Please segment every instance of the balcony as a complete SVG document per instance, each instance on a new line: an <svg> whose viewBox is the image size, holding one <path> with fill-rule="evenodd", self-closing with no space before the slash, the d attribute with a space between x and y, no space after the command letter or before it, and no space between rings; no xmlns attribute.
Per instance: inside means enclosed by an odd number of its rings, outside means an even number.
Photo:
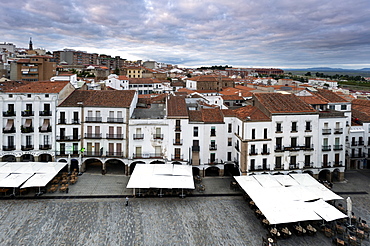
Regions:
<svg viewBox="0 0 370 246"><path fill-rule="evenodd" d="M268 148L264 149L262 149L261 152L262 155L269 155L270 153L270 149Z"/></svg>
<svg viewBox="0 0 370 246"><path fill-rule="evenodd" d="M34 132L34 128L32 127L24 127L22 124L21 128L21 132L24 133L30 133Z"/></svg>
<svg viewBox="0 0 370 246"><path fill-rule="evenodd" d="M14 126L12 127L11 128L6 130L7 129L3 128L3 133L15 133L16 131L15 127Z"/></svg>
<svg viewBox="0 0 370 246"><path fill-rule="evenodd" d="M281 145L276 145L275 148L275 152L283 152L284 150L283 146Z"/></svg>
<svg viewBox="0 0 370 246"><path fill-rule="evenodd" d="M22 151L27 151L35 149L34 148L34 146L32 145L22 145L21 148Z"/></svg>
<svg viewBox="0 0 370 246"><path fill-rule="evenodd" d="M308 163L304 163L303 169L304 167L304 169L313 168L314 163L312 162Z"/></svg>
<svg viewBox="0 0 370 246"><path fill-rule="evenodd" d="M108 123L123 123L123 118L118 118L108 117L107 120Z"/></svg>
<svg viewBox="0 0 370 246"><path fill-rule="evenodd" d="M208 165L217 165L215 164L219 163L217 158L215 159L208 159Z"/></svg>
<svg viewBox="0 0 370 246"><path fill-rule="evenodd" d="M183 144L183 140L181 139L174 139L173 144L174 145L182 145Z"/></svg>
<svg viewBox="0 0 370 246"><path fill-rule="evenodd" d="M251 171L269 171L270 169L270 165L259 165L256 167L252 167L248 170Z"/></svg>
<svg viewBox="0 0 370 246"><path fill-rule="evenodd" d="M181 126L177 125L176 124L175 129L176 132L181 131Z"/></svg>
<svg viewBox="0 0 370 246"><path fill-rule="evenodd" d="M80 120L78 119L72 119L71 125L72 124L80 124Z"/></svg>
<svg viewBox="0 0 370 246"><path fill-rule="evenodd" d="M16 149L15 145L5 145L4 147L4 144L2 148L4 152L5 151L12 151Z"/></svg>
<svg viewBox="0 0 370 246"><path fill-rule="evenodd" d="M100 133L85 133L85 138L92 139L100 139L102 138L102 134Z"/></svg>
<svg viewBox="0 0 370 246"><path fill-rule="evenodd" d="M123 139L123 134L106 134L106 138L109 139Z"/></svg>
<svg viewBox="0 0 370 246"><path fill-rule="evenodd" d="M283 131L283 127L282 126L280 127L276 127L276 129L275 133L282 133Z"/></svg>
<svg viewBox="0 0 370 246"><path fill-rule="evenodd" d="M312 126L310 125L311 126L306 126L305 128L305 132L312 132Z"/></svg>
<svg viewBox="0 0 370 246"><path fill-rule="evenodd" d="M279 164L275 164L274 170L277 171L285 170L284 169L284 165Z"/></svg>
<svg viewBox="0 0 370 246"><path fill-rule="evenodd" d="M171 155L171 161L183 161L183 155L181 154L182 155L178 155L174 154L176 155Z"/></svg>
<svg viewBox="0 0 370 246"><path fill-rule="evenodd" d="M358 142L358 146L363 146L364 145L364 141L363 140L359 140Z"/></svg>
<svg viewBox="0 0 370 246"><path fill-rule="evenodd" d="M217 150L217 144L212 144L210 145L209 146L209 150Z"/></svg>
<svg viewBox="0 0 370 246"><path fill-rule="evenodd" d="M338 161L333 163L333 167L343 167L344 166L342 161Z"/></svg>
<svg viewBox="0 0 370 246"><path fill-rule="evenodd" d="M42 129L41 125L39 128L39 132L52 132L52 127L50 126L46 127L48 128Z"/></svg>
<svg viewBox="0 0 370 246"><path fill-rule="evenodd" d="M144 134L133 134L133 139L136 140L144 139Z"/></svg>
<svg viewBox="0 0 370 246"><path fill-rule="evenodd" d="M192 146L192 151L195 152L199 152L200 150L200 146Z"/></svg>
<svg viewBox="0 0 370 246"><path fill-rule="evenodd" d="M123 152L115 152L107 151L106 154L107 157L123 157Z"/></svg>
<svg viewBox="0 0 370 246"><path fill-rule="evenodd" d="M63 119L58 119L58 124L67 124L67 123L66 119L61 118Z"/></svg>
<svg viewBox="0 0 370 246"><path fill-rule="evenodd" d="M250 150L249 153L249 155L258 155L258 151L256 150Z"/></svg>
<svg viewBox="0 0 370 246"><path fill-rule="evenodd" d="M331 151L331 145L323 145L322 147L322 151Z"/></svg>
<svg viewBox="0 0 370 246"><path fill-rule="evenodd" d="M355 153L357 154L353 153L351 154L351 158L364 158L365 156L365 154L363 153Z"/></svg>
<svg viewBox="0 0 370 246"><path fill-rule="evenodd" d="M76 155L74 156L79 155L79 151L78 150L70 151L60 150L62 151L56 151L56 155L59 156L63 156L74 155Z"/></svg>
<svg viewBox="0 0 370 246"><path fill-rule="evenodd" d="M39 149L42 150L48 150L52 148L50 144L46 144L48 145L39 145Z"/></svg>
<svg viewBox="0 0 370 246"><path fill-rule="evenodd" d="M215 130L211 130L210 135L211 136L216 136L216 131Z"/></svg>
<svg viewBox="0 0 370 246"><path fill-rule="evenodd" d="M56 140L59 141L79 141L80 139L80 135L73 135L67 136L61 135L63 136L56 136Z"/></svg>
<svg viewBox="0 0 370 246"><path fill-rule="evenodd" d="M34 111L26 110L24 111L23 112L22 110L21 115L25 117L31 116L34 116Z"/></svg>
<svg viewBox="0 0 370 246"><path fill-rule="evenodd" d="M98 123L102 122L102 117L85 117L85 122L88 123Z"/></svg>
<svg viewBox="0 0 370 246"><path fill-rule="evenodd" d="M351 144L351 146L357 146L358 142L357 144L357 141L352 141Z"/></svg>
<svg viewBox="0 0 370 246"><path fill-rule="evenodd" d="M333 150L343 150L343 145L333 145Z"/></svg>
<svg viewBox="0 0 370 246"><path fill-rule="evenodd" d="M302 148L296 145L291 145L289 146L284 146L284 150L287 151L298 151Z"/></svg>
<svg viewBox="0 0 370 246"><path fill-rule="evenodd" d="M45 110L43 111L39 111L39 116L52 116L52 111L49 111Z"/></svg>
<svg viewBox="0 0 370 246"><path fill-rule="evenodd" d="M322 128L322 133L323 135L327 135L331 134L331 129L329 128L324 128L323 130Z"/></svg>
<svg viewBox="0 0 370 246"><path fill-rule="evenodd" d="M343 128L334 128L334 134L342 134L343 132Z"/></svg>
<svg viewBox="0 0 370 246"><path fill-rule="evenodd" d="M299 164L297 163L290 163L289 165L289 169L292 170L300 169L299 168Z"/></svg>
<svg viewBox="0 0 370 246"><path fill-rule="evenodd" d="M153 139L157 139L162 140L163 138L163 134L153 134Z"/></svg>
<svg viewBox="0 0 370 246"><path fill-rule="evenodd" d="M102 153L99 151L85 151L84 154L84 156L91 157L98 157L102 156Z"/></svg>
<svg viewBox="0 0 370 246"><path fill-rule="evenodd" d="M162 154L160 153L146 153L144 154L133 154L133 158L136 159L162 159Z"/></svg>
<svg viewBox="0 0 370 246"><path fill-rule="evenodd" d="M14 111L3 111L3 117L9 117L16 116L16 112Z"/></svg>
<svg viewBox="0 0 370 246"><path fill-rule="evenodd" d="M302 150L311 151L309 150L314 150L314 146L312 143L311 145L309 144L306 145L307 144L298 147Z"/></svg>
<svg viewBox="0 0 370 246"><path fill-rule="evenodd" d="M322 168L331 168L331 162L322 162Z"/></svg>
<svg viewBox="0 0 370 246"><path fill-rule="evenodd" d="M292 128L290 132L293 133L297 133L298 131L298 129L296 128Z"/></svg>

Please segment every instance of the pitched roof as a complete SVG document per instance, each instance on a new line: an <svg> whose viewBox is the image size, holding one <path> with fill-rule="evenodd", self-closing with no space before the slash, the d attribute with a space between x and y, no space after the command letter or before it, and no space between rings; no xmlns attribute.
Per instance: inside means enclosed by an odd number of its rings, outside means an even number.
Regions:
<svg viewBox="0 0 370 246"><path fill-rule="evenodd" d="M254 95L261 104L271 113L312 113L317 111L308 104L301 100L296 96L292 94L270 93L255 93Z"/></svg>
<svg viewBox="0 0 370 246"><path fill-rule="evenodd" d="M187 79L190 80L200 82L220 82L218 81L222 80L222 82L230 81L234 81L233 79L226 77L212 74L210 75L202 75L194 77Z"/></svg>
<svg viewBox="0 0 370 246"><path fill-rule="evenodd" d="M361 99L354 99L356 100L352 100L352 105L351 109L352 113L352 116L358 118L362 121L370 122L370 102L369 100Z"/></svg>
<svg viewBox="0 0 370 246"><path fill-rule="evenodd" d="M157 79L149 78L128 78L130 84L147 84L162 83L162 82Z"/></svg>
<svg viewBox="0 0 370 246"><path fill-rule="evenodd" d="M329 101L324 98L320 97L316 95L311 95L313 96L298 96L301 100L311 105L316 104L327 104L328 102Z"/></svg>
<svg viewBox="0 0 370 246"><path fill-rule="evenodd" d="M188 112L184 96L170 96L169 101L168 99L167 111L168 117L188 117Z"/></svg>
<svg viewBox="0 0 370 246"><path fill-rule="evenodd" d="M233 110L238 118L244 121L246 120L259 121L268 121L271 119L266 115L261 111L261 110L256 107L251 105L249 105Z"/></svg>
<svg viewBox="0 0 370 246"><path fill-rule="evenodd" d="M314 93L317 94L326 99L330 102L334 103L337 102L348 102L347 100L340 96L336 93L330 90L322 89L317 89L317 92Z"/></svg>
<svg viewBox="0 0 370 246"><path fill-rule="evenodd" d="M76 107L80 106L79 102L82 102L84 107L101 107L124 108L130 107L130 106L136 92L132 90L75 90L72 94L65 99L59 106L62 107Z"/></svg>
<svg viewBox="0 0 370 246"><path fill-rule="evenodd" d="M241 96L237 95L222 95L221 97L224 99L222 100L229 101L243 100L245 99Z"/></svg>
<svg viewBox="0 0 370 246"><path fill-rule="evenodd" d="M17 86L16 83L14 87L8 87L4 89L4 92L21 93L58 93L70 82L68 81L53 81L55 82L47 81L38 81L36 82L32 82L24 84Z"/></svg>
<svg viewBox="0 0 370 246"><path fill-rule="evenodd" d="M224 123L224 120L222 112L219 108L201 108L198 110L189 110L189 120L190 122L194 122L213 123L219 124Z"/></svg>

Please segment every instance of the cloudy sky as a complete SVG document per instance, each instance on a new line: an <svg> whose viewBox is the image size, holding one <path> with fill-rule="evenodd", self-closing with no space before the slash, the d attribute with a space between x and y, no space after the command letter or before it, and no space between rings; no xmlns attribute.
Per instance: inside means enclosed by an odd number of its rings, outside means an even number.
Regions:
<svg viewBox="0 0 370 246"><path fill-rule="evenodd" d="M18 47L28 47L29 36L32 37L35 48L41 47L49 51L71 48L99 54L118 55L129 60L154 60L186 67L195 67L207 65L230 65L234 67L266 67L299 68L325 66L347 68L357 68L370 67L370 0L213 0L112 0L108 1L96 0L0 0L0 42L12 42Z"/></svg>

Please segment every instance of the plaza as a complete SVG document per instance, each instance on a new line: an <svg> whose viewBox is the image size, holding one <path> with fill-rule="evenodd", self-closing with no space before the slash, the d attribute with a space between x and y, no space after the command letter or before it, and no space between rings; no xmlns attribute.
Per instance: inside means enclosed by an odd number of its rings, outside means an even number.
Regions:
<svg viewBox="0 0 370 246"><path fill-rule="evenodd" d="M0 216L1 220L0 229L0 245L7 245L260 245L267 232L243 198L240 191L230 190L229 183L232 177L224 177L204 178L202 181L207 188L202 194L194 190L193 195L183 199L176 197L150 198L130 198L130 205L125 207L125 195L132 195L131 189L124 188L129 177L121 175L101 175L90 173L84 173L76 184L72 186L69 193L55 193L33 198L29 196L12 200L5 199L0 201ZM353 203L355 215L369 222L370 218L370 181L370 172L366 170L346 172L346 181L334 184L333 190L344 198L351 197ZM279 240L277 245L332 245L330 238L325 237L323 233L319 232L314 236L298 236L294 235L290 238ZM364 240L361 245L370 245L368 240ZM345 206L345 200L341 201Z"/></svg>

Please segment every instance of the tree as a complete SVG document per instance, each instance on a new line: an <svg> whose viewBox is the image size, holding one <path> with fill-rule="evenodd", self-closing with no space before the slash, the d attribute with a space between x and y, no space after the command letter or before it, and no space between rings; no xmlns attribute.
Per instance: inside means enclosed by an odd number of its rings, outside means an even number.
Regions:
<svg viewBox="0 0 370 246"><path fill-rule="evenodd" d="M311 77L311 75L312 77L311 72L308 72L304 75L307 76Z"/></svg>

